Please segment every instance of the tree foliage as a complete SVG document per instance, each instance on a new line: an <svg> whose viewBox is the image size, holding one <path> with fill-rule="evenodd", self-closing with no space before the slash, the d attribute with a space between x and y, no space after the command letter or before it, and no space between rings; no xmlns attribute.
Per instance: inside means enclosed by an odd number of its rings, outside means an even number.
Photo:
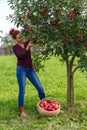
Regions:
<svg viewBox="0 0 87 130"><path fill-rule="evenodd" d="M45 46L45 54L50 53L59 55L61 54L63 58L64 60L66 56L70 57L73 55L74 55L78 57L82 57L82 55L84 55L85 46L87 45L87 27L86 29L87 23L87 9L86 11L87 4L87 0L81 1L83 0L68 0L68 3L67 0L57 0L59 1L53 0L25 0L27 1L21 0L8 0L8 4L9 4L12 10L14 10L14 14L13 15L9 15L9 20L14 23L17 27L21 26L22 28L22 30L25 36L28 37L30 36L31 39L36 40L37 43L45 43L41 46Z"/></svg>

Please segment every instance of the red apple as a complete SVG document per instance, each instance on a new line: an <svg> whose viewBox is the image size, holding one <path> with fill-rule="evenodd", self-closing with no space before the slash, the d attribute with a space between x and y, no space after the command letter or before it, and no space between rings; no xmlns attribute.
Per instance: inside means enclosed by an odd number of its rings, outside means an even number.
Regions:
<svg viewBox="0 0 87 130"><path fill-rule="evenodd" d="M24 28L29 29L29 26L26 22L24 25Z"/></svg>
<svg viewBox="0 0 87 130"><path fill-rule="evenodd" d="M82 34L76 34L76 35L79 40L82 36Z"/></svg>
<svg viewBox="0 0 87 130"><path fill-rule="evenodd" d="M47 102L46 100L43 100L43 103L44 105L48 103Z"/></svg>
<svg viewBox="0 0 87 130"><path fill-rule="evenodd" d="M74 14L72 10L70 10L68 14L68 18L71 19L75 18L74 17Z"/></svg>
<svg viewBox="0 0 87 130"><path fill-rule="evenodd" d="M60 107L59 106L58 104L55 104L55 108L56 110Z"/></svg>
<svg viewBox="0 0 87 130"><path fill-rule="evenodd" d="M62 42L65 42L66 41L66 37L63 37L62 40Z"/></svg>
<svg viewBox="0 0 87 130"><path fill-rule="evenodd" d="M49 102L47 109L48 111L52 111L52 106Z"/></svg>
<svg viewBox="0 0 87 130"><path fill-rule="evenodd" d="M53 111L58 109L59 107L59 103L56 101L52 100L48 100L44 99L45 100L41 100L39 104L40 107L45 110L49 111Z"/></svg>
<svg viewBox="0 0 87 130"><path fill-rule="evenodd" d="M45 14L46 8L42 8L40 11L40 14L43 15Z"/></svg>
<svg viewBox="0 0 87 130"><path fill-rule="evenodd" d="M41 103L39 104L42 109L43 107L43 103Z"/></svg>
<svg viewBox="0 0 87 130"><path fill-rule="evenodd" d="M29 20L30 16L30 12L27 13L27 17Z"/></svg>
<svg viewBox="0 0 87 130"><path fill-rule="evenodd" d="M53 102L52 105L52 107L56 108L55 107L55 102Z"/></svg>
<svg viewBox="0 0 87 130"><path fill-rule="evenodd" d="M51 111L57 110L55 108L55 107L52 107Z"/></svg>
<svg viewBox="0 0 87 130"><path fill-rule="evenodd" d="M29 29L28 28L27 33L31 33L33 31Z"/></svg>
<svg viewBox="0 0 87 130"><path fill-rule="evenodd" d="M52 26L55 26L56 24L55 20L52 20L51 23Z"/></svg>
<svg viewBox="0 0 87 130"><path fill-rule="evenodd" d="M87 48L87 42L85 45L85 48Z"/></svg>
<svg viewBox="0 0 87 130"><path fill-rule="evenodd" d="M57 22L57 25L60 26L60 22Z"/></svg>
<svg viewBox="0 0 87 130"><path fill-rule="evenodd" d="M81 14L79 10L78 11L77 9L76 14L80 15Z"/></svg>

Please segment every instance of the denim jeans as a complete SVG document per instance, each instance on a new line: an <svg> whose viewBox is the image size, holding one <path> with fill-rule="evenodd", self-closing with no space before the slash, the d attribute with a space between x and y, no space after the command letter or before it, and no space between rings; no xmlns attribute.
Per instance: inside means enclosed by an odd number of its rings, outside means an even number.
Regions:
<svg viewBox="0 0 87 130"><path fill-rule="evenodd" d="M26 83L26 76L28 78L37 90L38 92L39 98L41 99L45 98L45 94L43 88L37 75L33 68L24 68L19 66L18 65L16 69L16 73L19 89L18 102L18 106L24 106L24 98Z"/></svg>

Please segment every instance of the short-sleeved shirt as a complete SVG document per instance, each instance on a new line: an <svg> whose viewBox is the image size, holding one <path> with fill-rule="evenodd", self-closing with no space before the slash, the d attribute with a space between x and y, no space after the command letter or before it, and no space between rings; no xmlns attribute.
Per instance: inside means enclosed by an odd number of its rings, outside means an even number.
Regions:
<svg viewBox="0 0 87 130"><path fill-rule="evenodd" d="M24 42L24 48L23 48L19 45L17 44L13 45L13 51L17 58L17 66L20 66L26 68L32 68L32 64L31 53L30 48L27 52L26 47L27 46L30 40L26 40L28 41Z"/></svg>

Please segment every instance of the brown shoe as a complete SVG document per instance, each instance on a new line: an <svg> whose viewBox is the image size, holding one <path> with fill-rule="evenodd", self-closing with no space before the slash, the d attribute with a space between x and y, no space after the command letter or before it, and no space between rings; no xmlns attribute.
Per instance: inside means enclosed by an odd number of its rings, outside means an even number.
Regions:
<svg viewBox="0 0 87 130"><path fill-rule="evenodd" d="M26 115L24 111L24 107L19 107L19 116L23 117L27 116Z"/></svg>

